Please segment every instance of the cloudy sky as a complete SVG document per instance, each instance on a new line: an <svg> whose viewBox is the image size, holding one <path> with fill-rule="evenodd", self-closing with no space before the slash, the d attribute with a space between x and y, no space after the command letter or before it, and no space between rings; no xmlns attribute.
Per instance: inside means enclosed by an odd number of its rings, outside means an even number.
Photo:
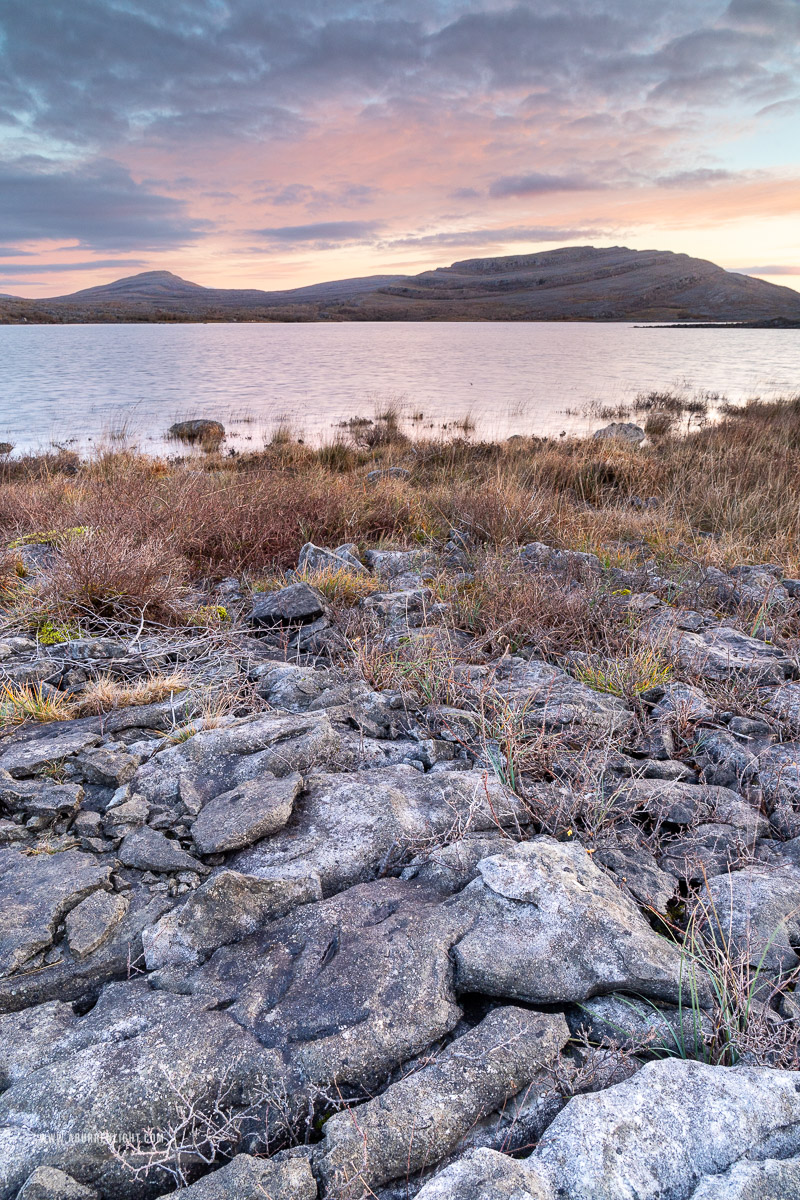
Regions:
<svg viewBox="0 0 800 1200"><path fill-rule="evenodd" d="M415 272L463 258L592 243L683 251L800 288L800 1L792 0L337 0L4 0L0 4L0 291L32 296L60 294L146 269L169 269L205 285L279 288L354 275Z"/></svg>

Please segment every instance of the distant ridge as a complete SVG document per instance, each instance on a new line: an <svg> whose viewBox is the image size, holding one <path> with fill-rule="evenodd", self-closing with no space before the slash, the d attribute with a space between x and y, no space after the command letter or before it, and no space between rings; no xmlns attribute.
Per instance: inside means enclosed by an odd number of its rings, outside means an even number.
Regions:
<svg viewBox="0 0 800 1200"><path fill-rule="evenodd" d="M0 298L0 323L23 322L229 321L398 320L526 320L799 322L800 292L728 271L708 261L666 251L636 251L621 247L597 248L585 245L532 254L469 259L413 276L385 275L340 280L280 291L206 288L166 271L149 271L67 295L39 301Z"/></svg>

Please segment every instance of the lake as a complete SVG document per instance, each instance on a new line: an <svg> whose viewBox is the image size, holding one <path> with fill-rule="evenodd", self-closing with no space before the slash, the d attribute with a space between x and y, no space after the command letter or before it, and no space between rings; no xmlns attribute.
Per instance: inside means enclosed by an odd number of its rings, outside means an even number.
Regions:
<svg viewBox="0 0 800 1200"><path fill-rule="evenodd" d="M734 400L791 394L800 391L800 330L675 329L619 324L553 323L419 323L0 326L0 437L22 451L59 443L84 448L106 435L129 436L144 449L163 450L165 429L177 419L204 416L220 419L229 430L229 445L242 449L260 445L283 422L311 442L332 436L340 422L355 416L370 416L390 404L401 404L408 415L423 414L413 427L429 436L468 416L475 424L475 437L505 437L515 433L585 432L603 423L598 408L630 402L639 391L669 389L717 391Z"/></svg>

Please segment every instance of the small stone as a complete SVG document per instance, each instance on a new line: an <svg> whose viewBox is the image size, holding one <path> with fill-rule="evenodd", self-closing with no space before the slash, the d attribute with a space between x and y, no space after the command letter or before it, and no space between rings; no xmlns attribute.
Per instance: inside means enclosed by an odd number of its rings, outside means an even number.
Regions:
<svg viewBox="0 0 800 1200"><path fill-rule="evenodd" d="M225 429L223 424L218 421L210 419L191 419L174 423L168 430L168 437L191 444L199 443L205 445L217 445L225 438Z"/></svg>
<svg viewBox="0 0 800 1200"><path fill-rule="evenodd" d="M644 429L631 422L614 422L594 432L594 440L601 440L610 439L625 442L632 445L637 445L644 441L646 436Z"/></svg>
<svg viewBox="0 0 800 1200"><path fill-rule="evenodd" d="M118 852L118 857L124 865L143 870L152 870L158 872L167 872L189 870L207 873L208 869L196 859L187 853L174 841L148 826L144 826L126 835Z"/></svg>
<svg viewBox="0 0 800 1200"><path fill-rule="evenodd" d="M128 907L128 900L122 896L113 892L97 891L79 904L66 915L65 923L67 940L71 951L79 961L84 959L106 941L114 929L126 914Z"/></svg>
<svg viewBox="0 0 800 1200"><path fill-rule="evenodd" d="M65 1173L55 1168L47 1166L39 1166L29 1177L19 1192L16 1200L97 1200L98 1194L94 1189L81 1184Z"/></svg>
<svg viewBox="0 0 800 1200"><path fill-rule="evenodd" d="M254 595L253 606L248 618L251 625L265 628L280 625L307 625L326 615L327 606L322 595L306 583L298 582L276 592Z"/></svg>
<svg viewBox="0 0 800 1200"><path fill-rule="evenodd" d="M218 796L205 805L192 826L192 836L201 854L210 854L231 851L245 847L283 828L289 819L295 799L303 787L303 777L295 773L280 780L266 774Z"/></svg>

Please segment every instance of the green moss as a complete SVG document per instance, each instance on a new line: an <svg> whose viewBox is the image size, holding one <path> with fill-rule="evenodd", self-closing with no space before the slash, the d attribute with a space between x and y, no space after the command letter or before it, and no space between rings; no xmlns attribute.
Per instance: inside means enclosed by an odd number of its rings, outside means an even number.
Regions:
<svg viewBox="0 0 800 1200"><path fill-rule="evenodd" d="M37 636L39 643L46 646L60 644L80 638L80 631L77 627L67 623L59 625L48 619L38 625Z"/></svg>
<svg viewBox="0 0 800 1200"><path fill-rule="evenodd" d="M62 530L52 530L36 532L19 536L9 543L9 549L18 549L24 546L37 545L47 545L56 546L68 540L83 536L89 532L89 527L78 526Z"/></svg>

